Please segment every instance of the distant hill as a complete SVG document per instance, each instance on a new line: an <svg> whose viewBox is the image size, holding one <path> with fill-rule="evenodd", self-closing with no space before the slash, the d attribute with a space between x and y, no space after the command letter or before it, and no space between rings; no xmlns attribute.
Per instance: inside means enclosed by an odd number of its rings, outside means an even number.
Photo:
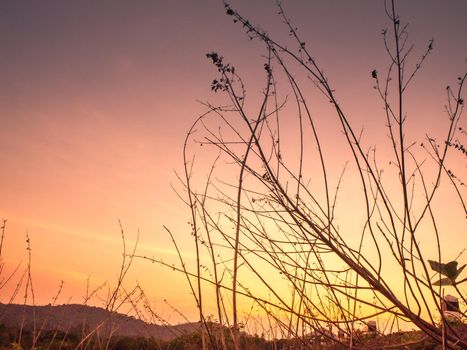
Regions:
<svg viewBox="0 0 467 350"><path fill-rule="evenodd" d="M12 327L19 328L24 320L24 329L32 329L36 324L36 329L51 330L59 330L65 332L77 332L96 330L96 333L106 337L111 331L113 336L154 338L164 340L170 340L182 335L191 333L199 328L199 323L187 323L173 326L150 324L136 318L115 312L111 313L103 308L76 304L72 304L53 306L49 305L45 306L35 306L11 304L0 304L0 323L8 327Z"/></svg>

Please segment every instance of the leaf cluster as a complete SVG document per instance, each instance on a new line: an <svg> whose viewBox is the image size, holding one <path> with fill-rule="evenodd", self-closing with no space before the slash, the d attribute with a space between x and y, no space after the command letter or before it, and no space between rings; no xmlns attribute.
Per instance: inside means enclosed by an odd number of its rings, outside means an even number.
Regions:
<svg viewBox="0 0 467 350"><path fill-rule="evenodd" d="M461 283L466 281L467 279L462 280L458 282L456 280L460 275L466 266L466 264L459 268L458 267L458 262L454 260L448 263L440 263L432 260L428 260L429 263L432 270L439 273L445 277L442 278L434 283L434 285L439 286L443 286L450 285L454 286Z"/></svg>

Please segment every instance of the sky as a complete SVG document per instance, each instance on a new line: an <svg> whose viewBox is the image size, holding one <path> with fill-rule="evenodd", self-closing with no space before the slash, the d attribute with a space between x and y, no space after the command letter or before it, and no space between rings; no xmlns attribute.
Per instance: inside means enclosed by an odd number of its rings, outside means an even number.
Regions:
<svg viewBox="0 0 467 350"><path fill-rule="evenodd" d="M139 232L139 248L142 253L170 260L176 259L172 244L162 225L171 228L187 258L193 257L193 244L189 236L189 212L172 187L181 189L175 173L183 171L182 146L187 131L197 116L206 109L199 101L219 101L220 97L209 89L216 72L205 56L207 52L217 51L236 66L253 95L260 90L263 77L264 49L258 42L248 40L243 30L226 15L221 0L190 1L184 0L22 1L0 1L0 217L8 219L3 256L9 270L27 259L26 234L30 237L37 304L50 302L61 280L65 281L62 297L80 303L88 276L94 285L116 279L122 251L119 222L123 225L128 243L134 243ZM387 63L380 32L390 24L385 17L383 1L283 0L284 7L335 86L341 100L355 116L355 123L365 128L370 142L377 140L376 119L367 116L381 109L372 88L371 69L384 69ZM460 0L439 1L413 0L397 4L403 20L408 21L415 54L420 55L431 38L435 39L433 52L424 66L411 93L411 107L418 108L412 120L415 136L424 136L424 127L436 129L444 122L445 85L453 84L466 67L467 2ZM183 280L170 271L138 260L129 279L141 283L156 304L166 299L191 316L194 304ZM250 1L238 0L231 3L238 11L281 39L287 39L287 31L277 16L273 1L261 0ZM448 239L448 250L466 229L463 220L457 234ZM2 289L0 299L4 301L10 291Z"/></svg>

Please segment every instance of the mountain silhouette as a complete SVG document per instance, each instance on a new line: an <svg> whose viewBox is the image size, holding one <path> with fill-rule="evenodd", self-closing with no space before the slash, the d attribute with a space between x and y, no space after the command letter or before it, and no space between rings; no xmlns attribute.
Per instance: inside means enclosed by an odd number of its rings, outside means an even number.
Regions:
<svg viewBox="0 0 467 350"><path fill-rule="evenodd" d="M185 323L177 325L160 325L146 322L127 315L115 312L110 312L102 308L98 307L75 304L36 306L12 304L4 304L0 303L0 323L8 327L20 328L22 325L24 329L31 330L36 328L36 331L41 329L45 331L52 330L57 330L65 332L81 332L85 333L94 332L99 335L106 337L109 335L120 337L136 337L153 338L163 340L170 340L182 335L191 333L199 329L199 323Z"/></svg>

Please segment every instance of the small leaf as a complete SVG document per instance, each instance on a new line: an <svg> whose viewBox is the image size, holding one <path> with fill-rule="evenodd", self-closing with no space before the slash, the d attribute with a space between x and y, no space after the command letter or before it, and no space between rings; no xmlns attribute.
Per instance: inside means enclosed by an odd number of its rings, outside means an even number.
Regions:
<svg viewBox="0 0 467 350"><path fill-rule="evenodd" d="M457 268L458 262L456 261L451 261L445 265L445 271L444 275L452 280L455 280L457 272Z"/></svg>
<svg viewBox="0 0 467 350"><path fill-rule="evenodd" d="M448 278L443 278L433 283L434 286L441 286L452 285L452 281Z"/></svg>
<svg viewBox="0 0 467 350"><path fill-rule="evenodd" d="M430 260L428 260L429 263L431 268L436 272L440 273L444 275L445 275L445 264L441 264L436 261Z"/></svg>

